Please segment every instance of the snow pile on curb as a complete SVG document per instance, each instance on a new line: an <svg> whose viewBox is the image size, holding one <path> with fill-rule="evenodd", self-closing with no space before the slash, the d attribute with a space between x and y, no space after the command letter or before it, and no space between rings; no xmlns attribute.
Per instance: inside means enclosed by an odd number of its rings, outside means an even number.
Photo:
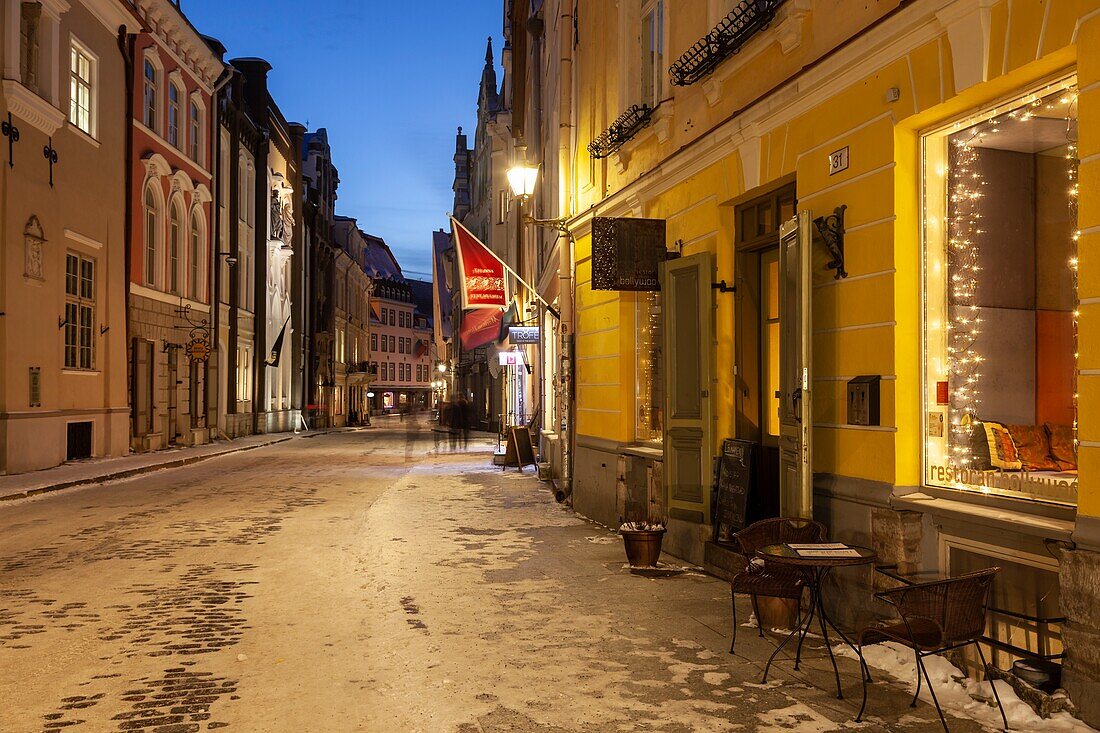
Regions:
<svg viewBox="0 0 1100 733"><path fill-rule="evenodd" d="M987 729L1002 730L1003 724L988 682L978 682L968 677L941 655L924 657L924 663L935 690L937 698L944 712L975 720ZM1047 733L1097 733L1094 729L1067 713L1057 713L1046 719L1040 718L1028 704L1019 699L1009 684L1001 680L996 680L996 689L1012 731L1043 731ZM917 682L917 669L913 651L893 641L866 646L863 650L867 664L906 684L909 691L913 691ZM833 647L836 655L858 660L856 654L844 643ZM874 684L868 687L868 716L875 711ZM933 704L927 685L921 685L920 701Z"/></svg>

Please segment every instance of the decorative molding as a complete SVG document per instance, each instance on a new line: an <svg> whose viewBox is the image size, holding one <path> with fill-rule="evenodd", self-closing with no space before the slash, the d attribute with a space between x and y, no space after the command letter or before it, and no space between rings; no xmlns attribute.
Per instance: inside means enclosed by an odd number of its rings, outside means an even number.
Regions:
<svg viewBox="0 0 1100 733"><path fill-rule="evenodd" d="M82 0L84 5L100 22L105 28L113 34L117 34L119 27L124 26L127 33L135 33L140 31L140 25L135 17L129 12L123 9L123 4L114 0Z"/></svg>
<svg viewBox="0 0 1100 733"><path fill-rule="evenodd" d="M722 89L722 81L711 74L703 83L701 87L709 107L714 107L721 101Z"/></svg>
<svg viewBox="0 0 1100 733"><path fill-rule="evenodd" d="M71 6L66 0L39 0L43 13L48 17L55 21L59 21L61 16L69 10Z"/></svg>
<svg viewBox="0 0 1100 733"><path fill-rule="evenodd" d="M737 147L737 152L741 160L743 181L743 191L750 191L760 185L760 165L761 143L759 135L749 138Z"/></svg>
<svg viewBox="0 0 1100 733"><path fill-rule="evenodd" d="M102 249L103 243L90 238L68 228L62 230L65 237L74 242L96 250Z"/></svg>
<svg viewBox="0 0 1100 733"><path fill-rule="evenodd" d="M787 55L800 46L802 42L804 25L804 20L811 10L811 0L787 0L786 7L786 16L775 26L776 36L783 54Z"/></svg>
<svg viewBox="0 0 1100 733"><path fill-rule="evenodd" d="M625 173L629 166L630 153L628 150L620 149L611 154L610 159L614 166L617 173L621 175Z"/></svg>
<svg viewBox="0 0 1100 733"><path fill-rule="evenodd" d="M975 3L953 3L935 12L935 16L946 33L951 52L955 89L957 93L989 79L989 67L988 62L991 26L991 8L994 0L979 0Z"/></svg>
<svg viewBox="0 0 1100 733"><path fill-rule="evenodd" d="M152 153L142 159L148 177L152 178L167 177L172 175L172 169L166 158L159 153Z"/></svg>
<svg viewBox="0 0 1100 733"><path fill-rule="evenodd" d="M192 198L193 202L202 203L208 203L212 201L212 195L210 189L204 184L200 183L194 187Z"/></svg>
<svg viewBox="0 0 1100 733"><path fill-rule="evenodd" d="M17 81L6 78L3 82L4 95L10 112L28 123L48 136L52 136L67 119L66 114L46 100Z"/></svg>
<svg viewBox="0 0 1100 733"><path fill-rule="evenodd" d="M672 118L672 113L660 115L653 125L655 135L659 144L665 144L669 139L671 134Z"/></svg>
<svg viewBox="0 0 1100 733"><path fill-rule="evenodd" d="M192 193L195 189L194 183L188 175L181 170L176 169L170 176L171 184L171 191L174 193Z"/></svg>

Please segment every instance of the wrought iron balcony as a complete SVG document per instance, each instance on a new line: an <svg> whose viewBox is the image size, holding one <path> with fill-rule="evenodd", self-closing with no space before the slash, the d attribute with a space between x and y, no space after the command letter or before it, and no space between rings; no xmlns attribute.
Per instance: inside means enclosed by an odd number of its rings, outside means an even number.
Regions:
<svg viewBox="0 0 1100 733"><path fill-rule="evenodd" d="M587 148L591 156L596 159L606 158L619 149L642 129L648 125L656 108L644 105L633 105L616 119L608 128L589 144Z"/></svg>
<svg viewBox="0 0 1100 733"><path fill-rule="evenodd" d="M741 0L738 5L707 34L684 53L669 69L672 84L682 86L693 84L711 73L723 60L740 51L745 43L770 24L783 0Z"/></svg>

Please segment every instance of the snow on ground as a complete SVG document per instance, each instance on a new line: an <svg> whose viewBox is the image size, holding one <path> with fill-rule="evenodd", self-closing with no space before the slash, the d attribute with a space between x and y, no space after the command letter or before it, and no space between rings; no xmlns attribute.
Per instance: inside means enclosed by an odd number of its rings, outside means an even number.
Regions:
<svg viewBox="0 0 1100 733"><path fill-rule="evenodd" d="M941 655L925 656L924 663L935 689L936 697L944 711L976 720L984 727L996 730L1003 729L1003 723L988 682L976 682ZM1044 720L1024 701L1020 700L1008 683L999 680L994 683L1012 731L1043 731L1047 733L1097 733L1094 729L1067 713L1058 713ZM864 656L869 666L882 671L899 681L904 682L911 694L917 683L917 669L913 651L893 641L864 647ZM833 647L835 655L858 659L855 653L845 644ZM875 684L869 686L867 713L872 713L875 705ZM929 704L934 704L926 684L921 686L920 699Z"/></svg>

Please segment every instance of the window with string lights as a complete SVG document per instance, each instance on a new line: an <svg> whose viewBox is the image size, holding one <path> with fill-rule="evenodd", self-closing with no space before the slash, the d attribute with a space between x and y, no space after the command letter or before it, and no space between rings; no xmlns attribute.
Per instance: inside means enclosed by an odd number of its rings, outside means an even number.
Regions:
<svg viewBox="0 0 1100 733"><path fill-rule="evenodd" d="M1077 238L1077 90L1073 79L1065 79L923 136L924 298L924 476L927 486L967 490L1061 504L1077 504Z"/></svg>

